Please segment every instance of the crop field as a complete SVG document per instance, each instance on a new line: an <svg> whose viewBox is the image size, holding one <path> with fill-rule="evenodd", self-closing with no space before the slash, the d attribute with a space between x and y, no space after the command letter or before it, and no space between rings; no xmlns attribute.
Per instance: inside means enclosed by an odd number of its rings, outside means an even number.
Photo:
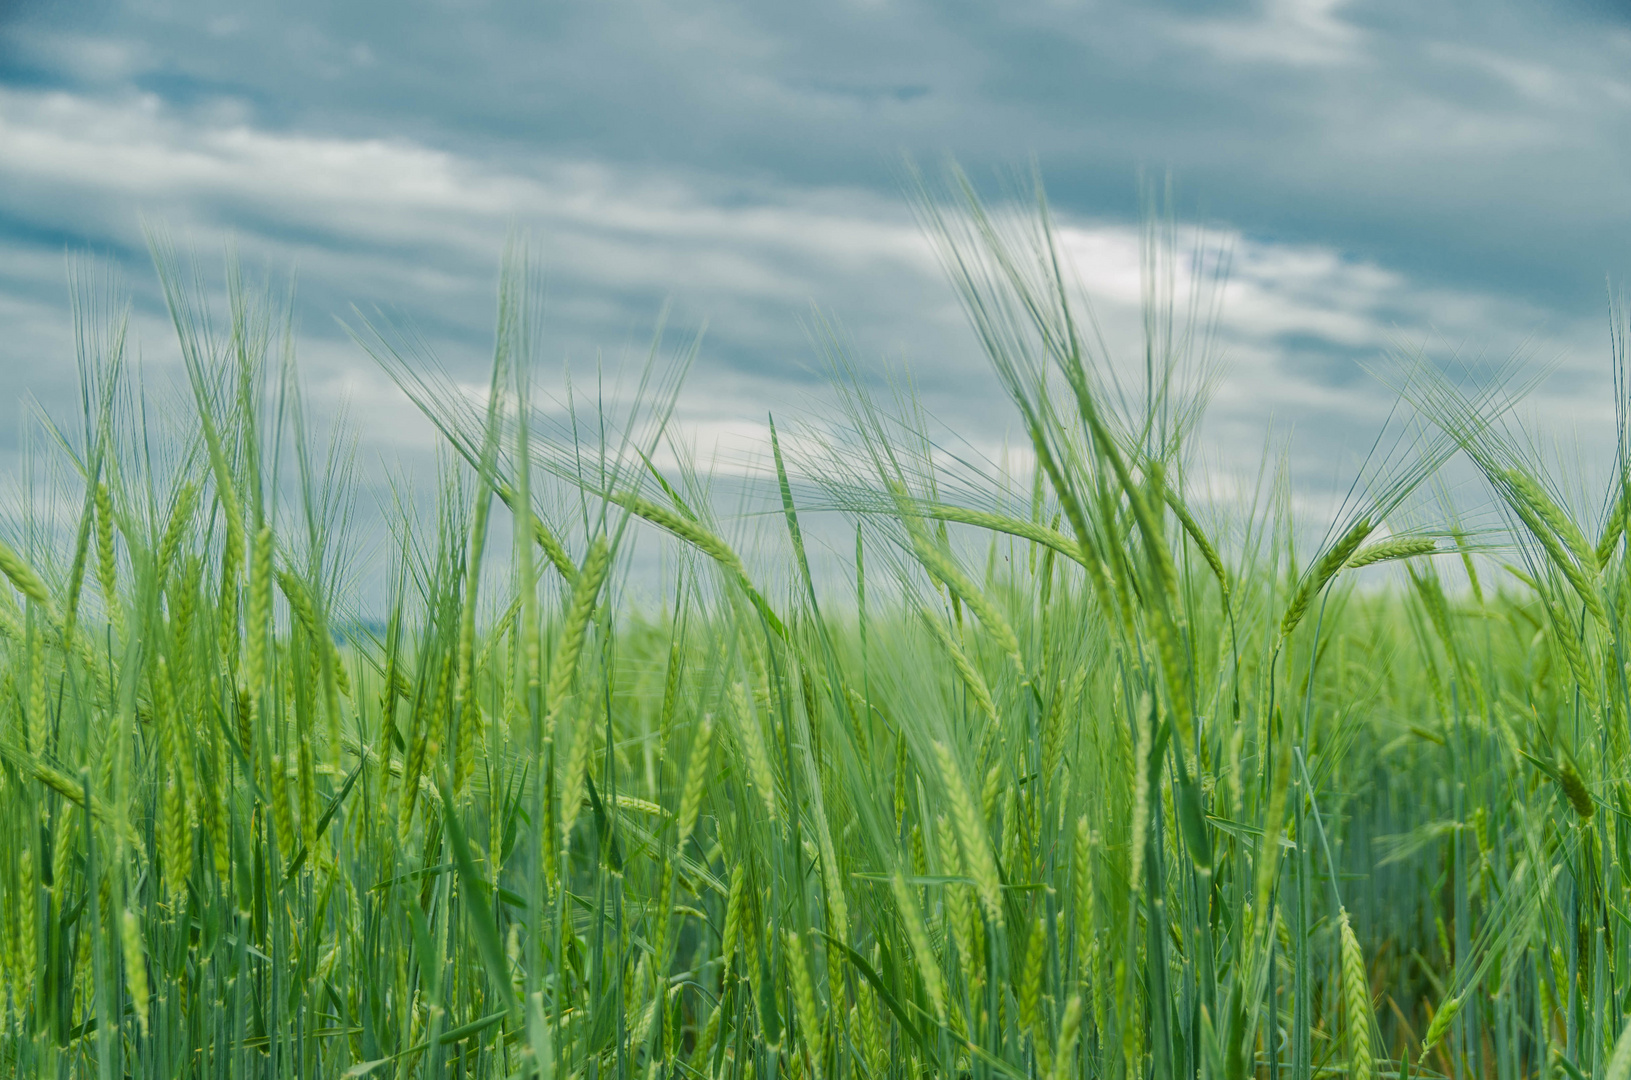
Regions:
<svg viewBox="0 0 1631 1080"><path fill-rule="evenodd" d="M435 489L387 507L386 539L354 564L357 487L345 433L314 432L290 361L284 308L233 276L219 312L161 243L155 250L191 393L159 402L140 386L118 308L79 307L83 415L47 421L0 558L0 1076L33 1078L456 1078L808 1080L1153 1078L1631 1078L1631 594L1625 535L1631 444L1623 437L1608 490L1579 497L1512 419L1523 373L1500 367L1460 382L1424 361L1398 368L1399 411L1326 517L1295 513L1289 483L1270 466L1255 494L1210 496L1195 436L1208 383L1189 361L1202 349L1153 256L1144 356L1109 360L1052 249L1046 219L926 200L924 220L1010 402L1028 465L1010 475L939 449L911 402L843 383L843 423L771 429L756 540L665 440L677 380L655 369L631 416L540 408L539 327L524 265L512 259L501 281L490 390L463 392L389 328L356 333L436 426L444 453ZM1447 467L1477 476L1478 529L1433 496ZM634 545L665 562L660 603L627 600Z"/></svg>

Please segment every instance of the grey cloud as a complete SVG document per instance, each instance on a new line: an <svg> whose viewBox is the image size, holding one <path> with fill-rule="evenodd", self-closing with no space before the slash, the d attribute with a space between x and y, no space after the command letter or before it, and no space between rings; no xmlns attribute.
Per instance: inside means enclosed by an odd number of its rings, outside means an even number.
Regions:
<svg viewBox="0 0 1631 1080"><path fill-rule="evenodd" d="M1120 249L1099 252L1112 276L1136 265L1137 169L1175 170L1185 206L1235 238L1239 260L1222 333L1235 369L1219 400L1218 432L1261 432L1267 415L1315 420L1322 436L1374 421L1384 399L1357 369L1397 338L1506 350L1538 332L1539 352L1566 357L1552 412L1588 396L1602 365L1602 276L1627 269L1631 30L1611 12L1575 5L1253 2L755 5L731 2L203 4L190 0L136 0L85 7L28 5L11 14L0 81L0 181L6 188L0 292L22 334L0 348L0 392L57 384L30 359L47 350L52 311L66 325L58 252L87 247L125 265L146 311L154 311L137 215L166 220L209 255L232 233L255 264L299 268L308 363L329 393L349 390L372 411L381 447L407 432L376 373L333 325L352 305L399 307L463 373L478 372L490 329L493 266L511 223L533 228L550 277L549 355L591 364L598 348L641 356L657 311L672 296L677 328L711 325L686 408L697 428L750 438L735 422L812 391L819 354L799 325L813 300L842 320L862 357L909 360L933 410L989 449L999 447L1007 416L900 197L898 153L955 154L981 179L1035 152L1064 220ZM1104 280L1106 321L1136 333L1126 275Z"/></svg>
<svg viewBox="0 0 1631 1080"><path fill-rule="evenodd" d="M229 14L177 4L129 10L108 20L154 55L133 81L193 102L215 92L247 102L261 123L350 136L395 134L502 160L546 144L555 154L798 183L857 183L887 191L893 153L951 151L976 167L1039 154L1059 196L1084 212L1132 213L1129 177L1137 165L1174 166L1215 212L1235 223L1301 240L1337 238L1374 258L1398 250L1427 272L1458 273L1445 249L1475 248L1491 288L1520 286L1527 269L1477 228L1498 215L1536 224L1524 247L1573 287L1619 266L1611 245L1581 226L1618 202L1623 149L1605 135L1625 117L1613 98L1627 54L1624 37L1565 9L1481 5L1476 21L1451 5L1345 4L1268 0L1262 5L839 4L810 8L722 3L557 5L246 5Z"/></svg>

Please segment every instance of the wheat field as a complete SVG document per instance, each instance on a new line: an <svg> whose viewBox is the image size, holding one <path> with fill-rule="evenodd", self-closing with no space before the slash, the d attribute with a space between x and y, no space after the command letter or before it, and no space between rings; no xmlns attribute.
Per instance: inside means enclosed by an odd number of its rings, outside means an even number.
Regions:
<svg viewBox="0 0 1631 1080"><path fill-rule="evenodd" d="M218 313L161 241L156 260L191 392L161 403L135 379L118 306L78 308L83 415L48 422L0 566L0 1073L16 1077L154 1078L1026 1078L1631 1077L1631 723L1625 441L1597 502L1571 498L1512 419L1516 374L1459 383L1423 361L1396 380L1406 421L1371 456L1329 520L1302 520L1275 476L1246 498L1208 498L1195 448L1206 387L1155 273L1140 390L1118 380L1055 252L1045 214L998 215L972 199L923 201L925 223L1013 408L1032 469L1012 476L948 461L912 408L847 384L845 422L766 446L763 543L717 512L699 471L657 467L674 384L655 373L634 416L551 421L538 406L537 324L524 264L506 264L488 392L461 393L400 335L359 322L356 334L435 424L445 453L433 497L387 507L389 540L351 564L358 484L345 437L314 432L292 366L286 308L233 275ZM1498 527L1465 528L1426 497L1450 462L1474 469ZM666 600L642 606L623 588L635 543L664 552ZM362 577L383 581L381 605L363 599Z"/></svg>

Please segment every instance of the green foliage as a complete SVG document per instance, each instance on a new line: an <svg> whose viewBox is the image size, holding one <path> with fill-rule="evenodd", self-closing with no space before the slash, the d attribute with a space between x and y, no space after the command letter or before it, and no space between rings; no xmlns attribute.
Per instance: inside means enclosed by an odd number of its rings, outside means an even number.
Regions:
<svg viewBox="0 0 1631 1080"><path fill-rule="evenodd" d="M1404 391L1442 425L1375 457L1319 549L1294 559L1298 530L1281 497L1251 508L1212 506L1186 483L1187 448L1208 380L1184 365L1192 338L1155 318L1143 390L1127 390L1085 336L1046 228L925 198L925 217L1037 455L1032 505L1013 506L1005 478L944 469L909 410L890 416L856 389L849 428L774 454L786 573L754 575L690 471L654 467L672 388L649 388L646 424L579 418L555 432L530 405L525 274L505 276L491 393L475 404L375 336L368 341L453 449L432 518L398 505L384 619L361 624L346 540L352 494L343 453L318 462L273 313L233 279L231 316L217 338L161 247L160 266L191 380L190 412L162 432L123 368L124 331L85 329L83 436L62 436L57 505L82 507L67 527L30 515L0 558L0 829L0 1074L43 1077L1044 1078L1627 1075L1624 1005L1631 990L1631 791L1623 500L1617 481L1603 527L1587 529L1497 424L1506 402L1486 390L1469 397L1422 367ZM1523 565L1496 589L1445 590L1432 560L1472 558L1461 529L1388 528L1404 500L1456 450L1469 453L1509 512ZM623 559L640 532L680 553L673 606L648 616L619 601ZM857 534L853 582L814 581L800 519L818 508L848 513ZM489 552L489 516L509 512L514 552ZM1355 590L1385 562L1409 587Z"/></svg>

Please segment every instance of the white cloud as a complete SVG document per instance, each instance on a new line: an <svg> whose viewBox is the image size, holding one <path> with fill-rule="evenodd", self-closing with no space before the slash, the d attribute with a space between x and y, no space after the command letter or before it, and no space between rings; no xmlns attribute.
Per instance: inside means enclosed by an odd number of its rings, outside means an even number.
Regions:
<svg viewBox="0 0 1631 1080"><path fill-rule="evenodd" d="M808 394L796 370L816 354L798 323L812 300L843 321L864 365L885 354L908 361L929 408L990 458L999 457L1011 419L904 203L846 187L802 188L541 157L488 161L408 140L323 137L179 115L152 96L103 97L0 89L0 181L12 192L11 213L39 229L140 250L139 212L170 223L209 251L234 234L250 263L297 267L310 312L301 346L317 400L329 410L348 399L368 455L425 454L430 432L371 363L325 320L353 303L395 305L420 321L459 376L477 380L490 333L493 272L505 235L514 225L532 229L549 278L545 360L592 364L600 347L642 356L659 302L673 295L684 326L709 318L709 344L680 405L679 429L704 461L719 447L723 466L752 455L766 410L796 416ZM1233 268L1217 330L1231 369L1210 428L1225 470L1254 468L1270 415L1308 417L1317 441L1370 429L1386 408L1386 394L1353 373L1354 358L1380 355L1395 338L1476 340L1500 351L1537 324L1539 311L1463 289L1425 287L1402 272L1317 244L1270 243L1225 229L1215 237L1233 251ZM1140 356L1140 229L1066 217L1061 237L1119 357ZM23 328L0 346L0 367L10 388L42 380L41 353L67 356L67 310L52 307L61 263L17 244L4 281L7 326ZM143 322L143 348L160 363L170 348L160 320ZM1585 338L1566 326L1550 347L1572 350ZM49 392L69 401L66 383L45 375Z"/></svg>

